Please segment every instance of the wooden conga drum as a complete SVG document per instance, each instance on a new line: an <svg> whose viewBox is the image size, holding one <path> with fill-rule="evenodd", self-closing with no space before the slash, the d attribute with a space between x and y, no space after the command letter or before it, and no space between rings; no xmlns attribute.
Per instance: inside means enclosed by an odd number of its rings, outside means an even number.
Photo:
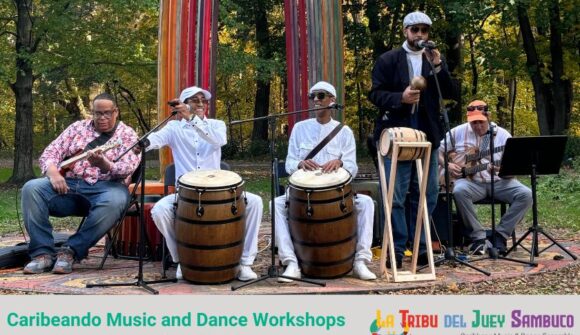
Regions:
<svg viewBox="0 0 580 335"><path fill-rule="evenodd" d="M219 284L226 283L235 279L236 271L240 261L243 249L245 226L245 200L243 195L244 183L241 177L234 172L222 170L191 171L178 179L178 198L175 222L176 226L176 237L183 278L191 282L199 284Z"/></svg>
<svg viewBox="0 0 580 335"><path fill-rule="evenodd" d="M379 150L382 155L391 158L393 149L394 142L426 142L427 138L425 133L417 129L402 127L396 127L392 128L387 128L382 131L379 143ZM415 160L420 157L422 157L425 151L425 148L417 147L401 147L398 154L398 161L404 161Z"/></svg>
<svg viewBox="0 0 580 335"><path fill-rule="evenodd" d="M335 172L325 174L320 170L310 171L298 170L289 178L288 213L290 231L295 251L302 271L307 277L316 278L337 278L345 275L351 271L356 250L357 234L356 220L353 210L353 192L350 185L352 177L348 171L341 168Z"/></svg>

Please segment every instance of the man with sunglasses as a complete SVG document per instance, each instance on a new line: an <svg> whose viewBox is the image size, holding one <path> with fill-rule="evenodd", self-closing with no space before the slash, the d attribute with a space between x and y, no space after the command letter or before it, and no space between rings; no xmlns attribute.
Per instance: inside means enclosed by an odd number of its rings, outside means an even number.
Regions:
<svg viewBox="0 0 580 335"><path fill-rule="evenodd" d="M28 181L22 188L22 208L24 223L30 236L29 253L31 260L22 271L26 274L36 274L52 270L56 274L72 273L73 262L87 258L88 250L98 242L114 225L118 221L129 201L128 187L122 181L134 172L140 161L140 157L131 151L117 162L113 161L137 140L137 135L132 128L117 120L119 113L114 97L106 93L94 97L91 119L74 122L52 142L48 146L41 155L39 162L44 177ZM70 236L58 253L55 247L49 216L63 217L83 215L88 211L85 221L76 233ZM85 159L80 159L64 169L60 163L83 152L89 152ZM117 142L113 148L105 152L98 148Z"/></svg>
<svg viewBox="0 0 580 335"><path fill-rule="evenodd" d="M441 89L444 98L450 98L452 91L451 77L439 51L435 49L421 49L419 42L428 40L432 21L426 14L416 11L407 15L403 21L405 41L401 47L382 54L377 60L372 72L372 87L368 98L380 111L375 123L374 142L378 142L383 129L394 127L407 127L422 130L432 144L427 190L427 205L430 216L437 204L438 191L437 166L437 149L443 136L443 129L440 117L439 98L434 76L436 72ZM395 188L392 209L392 217L394 245L397 267L401 267L404 253L408 241L414 241L414 236L419 195L415 164L413 161L398 162L395 185L388 185ZM428 260L425 251L425 237L422 233L418 264L425 265ZM420 76L425 77L427 85L421 90L411 86L411 79ZM406 221L405 210L405 201L408 192L411 206L409 228ZM385 158L386 176L390 175L391 159Z"/></svg>
<svg viewBox="0 0 580 335"><path fill-rule="evenodd" d="M492 122L493 135L495 152L492 160L489 154L490 142L490 125L488 107L484 101L474 100L467 106L467 122L452 129L451 133L455 141L455 148L448 146L448 152L454 152L457 157L464 157L461 161L449 161L449 173L452 178L456 178L453 189L453 194L459 214L472 242L469 250L476 254L484 254L487 247L485 230L477 218L473 203L490 197L492 173L494 180L494 199L511 204L501 220L497 228L495 241L490 241L500 254L506 253L506 241L532 205L532 191L513 177L507 178L501 178L496 175L499 168L497 162L501 160L505 143L511 136L508 131ZM465 157L467 153L475 153L479 154L472 167L482 167L481 171L468 176L464 174ZM444 146L440 145L439 152L440 165L443 165ZM446 140L451 144L449 134Z"/></svg>
<svg viewBox="0 0 580 335"><path fill-rule="evenodd" d="M336 103L336 89L328 82L320 81L311 87L309 91L309 97L313 102L314 107L320 108L316 113L316 117L296 123L293 129L289 140L288 153L285 164L287 172L291 174L299 169L310 170L320 169L322 173L331 173L342 167L355 177L357 172L355 139L351 129L346 125L311 159L305 159L308 154L340 123L331 117L332 105ZM376 280L376 275L369 270L366 264L371 262L372 258L371 248L374 213L374 203L369 196L357 194L355 200L355 207L357 226L357 241L353 269L354 275L363 280ZM301 273L288 227L288 214L285 204L286 196L279 196L275 200L276 243L278 247L278 255L281 263L287 267L283 276L301 278ZM280 277L278 282L291 282L292 280Z"/></svg>
<svg viewBox="0 0 580 335"><path fill-rule="evenodd" d="M176 181L184 174L191 171L210 170L220 170L221 147L227 143L226 126L223 121L207 118L208 103L211 98L211 93L196 86L186 88L182 91L179 98L170 102L174 109L180 112L181 119L169 121L165 127L149 136L150 145L145 150L158 149L164 146L169 146L172 150L175 166ZM244 246L237 277L240 281L248 281L258 278L251 268L257 254L257 247L258 233L263 211L262 199L258 196L246 191L245 195L247 200L246 211L246 223ZM167 247L175 263L179 263L175 231L175 204L177 200L177 194L171 194L158 201L151 210L152 217L156 225L165 238ZM177 279L183 279L180 264L175 274Z"/></svg>

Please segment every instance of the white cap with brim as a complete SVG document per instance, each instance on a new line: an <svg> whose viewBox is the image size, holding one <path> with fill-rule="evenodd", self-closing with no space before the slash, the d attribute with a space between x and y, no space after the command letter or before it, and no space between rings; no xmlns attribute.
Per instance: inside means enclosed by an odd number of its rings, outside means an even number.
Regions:
<svg viewBox="0 0 580 335"><path fill-rule="evenodd" d="M315 91L323 90L329 93L334 97L336 97L336 91L334 87L334 86L327 82L323 81L319 81L314 85L310 88L309 93L313 93Z"/></svg>
<svg viewBox="0 0 580 335"><path fill-rule="evenodd" d="M406 15L403 22L404 28L406 28L410 26L420 24L424 24L430 26L432 25L432 22L430 18L424 13L419 11L415 11L410 13Z"/></svg>
<svg viewBox="0 0 580 335"><path fill-rule="evenodd" d="M212 96L210 92L207 91L196 86L192 86L185 89L181 92L179 99L181 102L185 103L185 100L201 92L207 100L211 99Z"/></svg>

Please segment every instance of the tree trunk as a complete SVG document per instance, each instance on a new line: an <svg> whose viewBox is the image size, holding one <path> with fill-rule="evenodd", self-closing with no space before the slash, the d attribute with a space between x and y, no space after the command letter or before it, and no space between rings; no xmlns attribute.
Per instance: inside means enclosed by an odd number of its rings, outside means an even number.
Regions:
<svg viewBox="0 0 580 335"><path fill-rule="evenodd" d="M551 129L549 122L548 107L549 94L543 82L540 71L541 65L537 53L528 15L527 10L523 3L518 2L517 9L517 14L522 36L524 50L527 58L526 66L533 85L536 107L536 111L538 118L538 122L541 135L550 135Z"/></svg>
<svg viewBox="0 0 580 335"><path fill-rule="evenodd" d="M368 20L368 26L371 36L373 52L373 59L377 58L384 52L388 51L383 37L380 32L385 28L381 26L380 17L380 6L384 4L379 5L379 1L375 0L368 0L366 3L366 16Z"/></svg>
<svg viewBox="0 0 580 335"><path fill-rule="evenodd" d="M272 55L269 32L267 14L263 6L255 6L255 23L256 31L257 53L259 58L264 59L271 59ZM269 103L271 84L269 70L258 66L257 71L257 76L254 113L254 117L267 116L269 109ZM259 140L268 141L268 124L266 120L254 122L252 134L252 141Z"/></svg>
<svg viewBox="0 0 580 335"><path fill-rule="evenodd" d="M551 86L553 99L552 103L553 115L553 120L551 134L564 134L568 128L571 110L571 96L567 94L570 90L571 85L569 80L563 80L564 74L564 66L562 45L561 32L561 22L560 18L559 5L557 0L550 0L550 49L553 80Z"/></svg>
<svg viewBox="0 0 580 335"><path fill-rule="evenodd" d="M473 37L470 34L469 38L470 52L470 58L472 77L472 84L471 95L474 96L477 94L478 90L478 74L476 61L475 56L475 49Z"/></svg>
<svg viewBox="0 0 580 335"><path fill-rule="evenodd" d="M31 15L32 11L32 0L14 0L17 7L16 38L16 82L10 85L15 95L16 124L15 122L15 144L13 174L7 182L17 184L21 184L35 177L32 164L33 146L33 112L32 89L34 78L29 56L33 51L33 45L32 32L33 28Z"/></svg>

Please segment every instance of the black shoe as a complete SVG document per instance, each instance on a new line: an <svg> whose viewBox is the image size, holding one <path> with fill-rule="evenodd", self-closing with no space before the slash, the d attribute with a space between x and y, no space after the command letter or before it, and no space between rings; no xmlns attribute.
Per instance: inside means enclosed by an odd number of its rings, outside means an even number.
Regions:
<svg viewBox="0 0 580 335"><path fill-rule="evenodd" d="M429 263L428 254L426 252L418 255L417 265L419 266L423 266L428 264Z"/></svg>
<svg viewBox="0 0 580 335"><path fill-rule="evenodd" d="M402 267L402 256L396 256L395 259L396 259L396 263L397 269L401 269ZM389 268L390 270L391 266L390 258L388 255L386 263L387 268Z"/></svg>
<svg viewBox="0 0 580 335"><path fill-rule="evenodd" d="M476 255L484 255L486 252L486 239L478 239L480 240L476 240L471 244L469 249L471 254Z"/></svg>
<svg viewBox="0 0 580 335"><path fill-rule="evenodd" d="M507 251L507 240L501 235L497 233L495 235L495 239L493 242L493 246L497 249L499 254L501 255L505 255Z"/></svg>

